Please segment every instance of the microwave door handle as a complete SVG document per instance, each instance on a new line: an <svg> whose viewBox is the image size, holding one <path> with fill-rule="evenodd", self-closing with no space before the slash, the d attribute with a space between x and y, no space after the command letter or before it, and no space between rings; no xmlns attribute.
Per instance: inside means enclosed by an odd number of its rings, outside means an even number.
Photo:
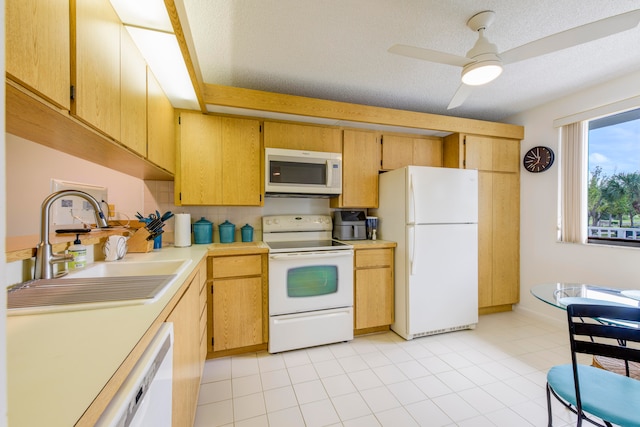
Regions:
<svg viewBox="0 0 640 427"><path fill-rule="evenodd" d="M331 186L332 188L332 176L333 174L331 173L332 163L334 163L330 160L327 160L326 163L326 175L327 177L326 184L327 182L326 186L330 188Z"/></svg>

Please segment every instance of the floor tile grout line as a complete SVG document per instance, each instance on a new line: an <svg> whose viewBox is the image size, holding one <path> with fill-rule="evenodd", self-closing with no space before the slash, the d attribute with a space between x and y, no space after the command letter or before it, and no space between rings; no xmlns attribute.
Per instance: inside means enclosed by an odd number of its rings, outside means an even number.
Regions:
<svg viewBox="0 0 640 427"><path fill-rule="evenodd" d="M530 382L532 387L539 384L547 369L546 365L552 365L558 360L566 360L569 354L566 349L567 345L558 339L563 335L562 329L545 326L527 338L522 332L535 331L535 323L528 318L510 312L508 316L488 317L472 335L455 333L438 336L427 341L404 341L390 332L371 336L359 337L342 347L326 346L326 353L320 350L315 356L310 350L304 350L308 359L304 364L309 364L338 417L344 423L335 404L334 396L330 395L324 379L343 374L350 378L348 373L341 364L343 373L321 373L318 363L328 360L327 356L339 363L341 358L357 355L363 360L368 374L378 379L384 388L384 392L394 394L389 387L397 381L388 376L383 378L384 366L392 366L408 378L415 385L416 378L403 371L399 365L406 362L416 363L425 369L425 376L448 376L442 373L456 373L469 384L459 387L472 387L484 391L488 385L500 383L500 387L513 387L514 382L523 379ZM431 351L431 356L451 366L445 370L432 369L420 363L427 353L423 350ZM540 406L535 390L523 394L523 405L528 403L541 408L546 415L546 407ZM257 359L258 373L267 422L269 412L267 408L263 376L263 368ZM477 368L493 377L489 383L472 376L471 368ZM365 389L356 388L354 392L359 394L366 406L379 423L384 425L362 393ZM462 358L466 348L477 349L480 359L469 357L470 365ZM294 387L292 372L285 362L286 373L290 386ZM460 393L468 388L450 388L451 393L464 400ZM398 399L399 406L415 420L419 422L402 401ZM492 422L486 415L499 411L485 413L478 410L479 416ZM294 398L301 415L300 402L294 388ZM207 382L220 381L212 374ZM553 337L547 342L543 341L547 335ZM540 356L545 356L542 362L535 361ZM399 360L392 359L392 355L400 355ZM423 348L408 348L413 344ZM425 396L425 401L433 401L429 396ZM264 357L253 353L252 358ZM499 375L494 375L493 368L498 370ZM567 425L563 417L561 426ZM383 358L391 360L388 364ZM521 417L517 411L512 413ZM231 379L236 377L230 373Z"/></svg>

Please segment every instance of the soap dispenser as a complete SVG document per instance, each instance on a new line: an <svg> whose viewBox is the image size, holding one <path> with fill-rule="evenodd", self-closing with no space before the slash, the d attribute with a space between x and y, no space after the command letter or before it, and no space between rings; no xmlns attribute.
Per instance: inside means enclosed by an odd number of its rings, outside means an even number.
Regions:
<svg viewBox="0 0 640 427"><path fill-rule="evenodd" d="M85 267L86 263L86 253L87 251L86 246L82 245L82 244L79 238L79 234L76 234L76 238L73 243L68 249L68 254L73 255L73 260L68 263L68 268L71 270L79 269Z"/></svg>

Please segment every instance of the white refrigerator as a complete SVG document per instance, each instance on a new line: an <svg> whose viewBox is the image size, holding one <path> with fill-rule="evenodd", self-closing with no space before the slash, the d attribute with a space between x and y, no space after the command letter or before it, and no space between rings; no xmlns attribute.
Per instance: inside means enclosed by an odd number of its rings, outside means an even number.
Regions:
<svg viewBox="0 0 640 427"><path fill-rule="evenodd" d="M379 208L377 209L379 238L397 242L395 254L395 321L390 328L405 339L464 329L473 329L478 321L478 175L476 170L472 170L432 167L408 166L381 174L379 179L380 191Z"/></svg>

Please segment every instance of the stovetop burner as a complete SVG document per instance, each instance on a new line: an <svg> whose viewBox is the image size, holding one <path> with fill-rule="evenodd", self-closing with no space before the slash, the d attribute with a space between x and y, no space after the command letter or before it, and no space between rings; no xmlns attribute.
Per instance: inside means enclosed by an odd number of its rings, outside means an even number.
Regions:
<svg viewBox="0 0 640 427"><path fill-rule="evenodd" d="M327 215L279 215L275 216L263 216L263 240L269 247L271 252L305 252L312 251L347 250L352 249L352 246L338 241L332 240L332 230L333 226L331 216Z"/></svg>

